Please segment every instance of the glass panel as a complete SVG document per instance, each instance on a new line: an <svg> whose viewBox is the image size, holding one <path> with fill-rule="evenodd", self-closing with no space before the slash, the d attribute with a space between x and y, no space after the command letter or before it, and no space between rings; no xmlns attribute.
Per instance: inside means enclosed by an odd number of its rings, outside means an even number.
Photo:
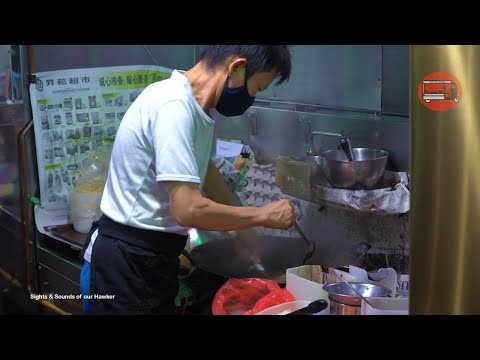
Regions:
<svg viewBox="0 0 480 360"><path fill-rule="evenodd" d="M22 92L23 86L22 88L21 67L21 45L10 45L10 68L11 90L11 100L14 102L20 101L23 99Z"/></svg>
<svg viewBox="0 0 480 360"><path fill-rule="evenodd" d="M10 77L9 79L10 71L10 66L9 55L10 45L0 45L0 103L6 103L9 98L9 90L8 92L10 81Z"/></svg>
<svg viewBox="0 0 480 360"><path fill-rule="evenodd" d="M21 72L20 45L0 45L0 104L10 104L22 100Z"/></svg>

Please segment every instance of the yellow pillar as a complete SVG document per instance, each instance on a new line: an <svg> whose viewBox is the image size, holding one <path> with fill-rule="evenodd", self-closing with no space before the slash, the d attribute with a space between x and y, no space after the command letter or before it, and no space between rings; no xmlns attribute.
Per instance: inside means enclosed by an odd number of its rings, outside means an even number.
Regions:
<svg viewBox="0 0 480 360"><path fill-rule="evenodd" d="M480 314L480 46L457 45L427 46L410 46L411 176L410 253L410 314ZM454 76L460 84L442 83L442 76L427 76L435 72L445 72ZM451 86L458 85L457 92L464 92L456 99L440 100L443 95L450 96ZM432 110L432 106L438 110L449 106L450 110L440 111Z"/></svg>

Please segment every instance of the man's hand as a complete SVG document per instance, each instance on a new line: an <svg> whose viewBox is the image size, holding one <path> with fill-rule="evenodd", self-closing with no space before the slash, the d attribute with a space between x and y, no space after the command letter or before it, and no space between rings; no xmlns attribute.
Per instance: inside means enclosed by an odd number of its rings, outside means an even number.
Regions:
<svg viewBox="0 0 480 360"><path fill-rule="evenodd" d="M281 200L277 201L266 205L261 208L266 214L266 219L263 226L270 228L278 229L282 229L286 230L293 226L296 220L295 208L286 198Z"/></svg>

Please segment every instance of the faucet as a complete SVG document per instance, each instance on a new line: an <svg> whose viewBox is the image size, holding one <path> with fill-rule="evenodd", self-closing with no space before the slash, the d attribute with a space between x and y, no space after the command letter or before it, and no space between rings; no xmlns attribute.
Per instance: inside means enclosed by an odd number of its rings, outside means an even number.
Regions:
<svg viewBox="0 0 480 360"><path fill-rule="evenodd" d="M313 136L318 135L335 136L340 138L340 147L344 151L346 156L347 156L348 161L353 161L355 160L355 156L353 152L352 146L349 139L345 136L340 134L323 131L312 131L310 134L310 143L309 148L306 155L309 156L315 156L319 155L317 154L313 151Z"/></svg>
<svg viewBox="0 0 480 360"><path fill-rule="evenodd" d="M350 141L347 136L337 133L321 131L312 131L311 126L311 122L309 119L306 123L306 140L308 143L308 148L306 151L306 156L317 156L318 154L314 152L313 147L313 140L315 135L331 136L340 138L340 145L345 152L347 156L347 158L351 161L355 160Z"/></svg>
<svg viewBox="0 0 480 360"><path fill-rule="evenodd" d="M345 139L349 142L347 138L341 134L329 132L319 131L312 131L311 128L311 122L307 122L307 128L306 132L307 136L308 146L306 153L307 156L314 156L319 155L313 151L313 142L314 136L318 135L331 136L338 137L342 140Z"/></svg>

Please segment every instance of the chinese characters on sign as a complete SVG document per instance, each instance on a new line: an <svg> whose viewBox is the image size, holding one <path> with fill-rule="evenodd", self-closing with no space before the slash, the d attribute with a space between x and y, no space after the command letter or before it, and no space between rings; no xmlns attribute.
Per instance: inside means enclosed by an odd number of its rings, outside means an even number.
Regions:
<svg viewBox="0 0 480 360"><path fill-rule="evenodd" d="M31 99L34 123L40 184L40 198L47 209L68 209L70 187L76 185L78 170L83 160L91 156L100 145L113 142L119 125L126 111L145 87L150 84L170 77L172 70L157 66L125 66L119 67L81 69L36 73L36 83L30 86Z"/></svg>

